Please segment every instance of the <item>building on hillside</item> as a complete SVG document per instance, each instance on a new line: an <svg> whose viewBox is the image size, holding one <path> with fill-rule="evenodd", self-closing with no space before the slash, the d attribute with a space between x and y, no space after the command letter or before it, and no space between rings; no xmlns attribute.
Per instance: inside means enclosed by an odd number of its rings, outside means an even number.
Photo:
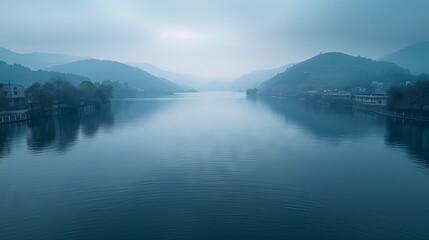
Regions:
<svg viewBox="0 0 429 240"><path fill-rule="evenodd" d="M369 93L362 91L346 92L348 91L337 91L325 90L322 95L325 99L334 99L346 101L350 101L352 103L364 105L375 106L383 107L387 105L388 98L387 94L383 91L375 91L371 93Z"/></svg>
<svg viewBox="0 0 429 240"><path fill-rule="evenodd" d="M10 84L4 84L0 83L0 94L6 98L7 99L9 108L14 109L21 108L25 107L26 103L25 92L25 87L20 85Z"/></svg>
<svg viewBox="0 0 429 240"><path fill-rule="evenodd" d="M384 93L366 93L364 94L360 94L352 95L352 97L356 103L367 105L378 106L386 106L387 104L388 96Z"/></svg>
<svg viewBox="0 0 429 240"><path fill-rule="evenodd" d="M360 94L365 93L367 92L367 88L363 87L354 87L350 89L351 94Z"/></svg>
<svg viewBox="0 0 429 240"><path fill-rule="evenodd" d="M352 100L352 95L351 93L347 91L331 90L324 90L322 93L322 97L326 99L333 99L344 100L348 101Z"/></svg>

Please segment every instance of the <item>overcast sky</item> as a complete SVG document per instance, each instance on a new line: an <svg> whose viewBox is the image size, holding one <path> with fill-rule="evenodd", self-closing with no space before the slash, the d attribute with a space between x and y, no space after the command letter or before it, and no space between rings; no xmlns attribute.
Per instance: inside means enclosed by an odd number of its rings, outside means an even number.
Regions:
<svg viewBox="0 0 429 240"><path fill-rule="evenodd" d="M240 0L214 0L210 1L198 0L68 0L27 0L0 0L0 46L19 52L41 52L62 53L128 62L146 62L167 70L209 77L234 77L253 70L277 67L285 64L304 60L320 52L341 51L349 54L377 58L389 52L413 43L429 40L429 0Z"/></svg>

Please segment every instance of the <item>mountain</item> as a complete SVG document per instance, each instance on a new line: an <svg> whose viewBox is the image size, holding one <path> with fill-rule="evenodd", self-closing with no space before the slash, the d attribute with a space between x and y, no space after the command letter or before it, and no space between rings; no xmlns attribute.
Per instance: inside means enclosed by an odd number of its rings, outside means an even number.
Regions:
<svg viewBox="0 0 429 240"><path fill-rule="evenodd" d="M375 61L370 59L359 57L355 57L340 53L332 52L319 55L298 64L297 64L263 83L258 87L258 91L263 94L268 93L295 94L303 91L314 90L339 89L346 90L356 87L370 87L373 82L383 83L385 87L395 84L405 83L407 81L412 81L415 77L407 70L399 67L392 63Z"/></svg>
<svg viewBox="0 0 429 240"><path fill-rule="evenodd" d="M223 80L209 79L166 71L159 68L150 64L142 63L130 62L129 65L140 68L142 70L157 76L168 79L177 83L194 87L200 90L216 91L223 90L245 91L248 88L254 87L264 81L283 71L293 64L289 64L278 68L272 69L255 71L244 75L232 81Z"/></svg>
<svg viewBox="0 0 429 240"><path fill-rule="evenodd" d="M33 52L34 53L25 53L23 54L14 52L8 49L4 48L0 48L0 60L5 62L9 64L19 64L27 67L33 70L39 70L47 68L52 66L85 59L85 58L81 57L71 56L60 54L53 54Z"/></svg>
<svg viewBox="0 0 429 240"><path fill-rule="evenodd" d="M189 90L184 87L163 78L160 78L146 72L138 68L134 67L118 62L107 60L88 59L69 63L48 68L48 70L66 73L71 73L89 77L92 81L99 82L109 80L113 82L117 81L121 83L127 83L132 86L138 88L148 95L171 94L177 92L183 92Z"/></svg>
<svg viewBox="0 0 429 240"><path fill-rule="evenodd" d="M10 83L17 84L25 86L28 86L36 82L45 82L50 80L56 77L60 77L70 82L75 85L79 84L80 82L89 80L88 78L72 74L67 74L55 72L41 71L34 71L26 67L21 66L16 64L14 65L10 65L0 60L0 83L5 83L3 84Z"/></svg>
<svg viewBox="0 0 429 240"><path fill-rule="evenodd" d="M414 44L382 57L380 60L394 63L400 66L409 69L413 74L428 73L429 75L429 41L427 42L423 42Z"/></svg>
<svg viewBox="0 0 429 240"><path fill-rule="evenodd" d="M288 64L278 68L265 70L260 70L251 72L240 77L234 80L228 84L227 88L231 90L234 90L243 91L249 88L253 88L258 86L260 84L266 80L271 78L275 76L275 75L285 71L285 70L290 67L294 65L292 64Z"/></svg>
<svg viewBox="0 0 429 240"><path fill-rule="evenodd" d="M196 81L197 81L196 77L191 76L183 74L163 70L157 67L147 63L140 63L132 62L130 63L126 63L128 64L135 67L140 68L140 69L149 73L156 76L167 79L176 83L189 86L194 86Z"/></svg>

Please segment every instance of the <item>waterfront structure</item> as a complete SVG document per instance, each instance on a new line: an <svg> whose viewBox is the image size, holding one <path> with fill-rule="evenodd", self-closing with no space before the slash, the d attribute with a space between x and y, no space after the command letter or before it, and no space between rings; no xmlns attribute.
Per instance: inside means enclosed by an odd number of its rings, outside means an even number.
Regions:
<svg viewBox="0 0 429 240"><path fill-rule="evenodd" d="M26 106L25 93L25 87L20 85L12 84L4 84L0 83L0 94L1 94L7 99L9 108L14 109L18 108L22 108Z"/></svg>
<svg viewBox="0 0 429 240"><path fill-rule="evenodd" d="M367 105L377 106L381 106L383 107L387 105L388 96L386 94L382 93L364 93L360 94L352 95L352 99L357 103Z"/></svg>
<svg viewBox="0 0 429 240"><path fill-rule="evenodd" d="M329 90L324 90L322 94L322 96L326 98L326 97L334 99L348 100L352 100L352 94L350 92L346 91L341 91L333 90L335 91Z"/></svg>
<svg viewBox="0 0 429 240"><path fill-rule="evenodd" d="M387 105L388 97L386 93L366 93L362 92L358 93L353 93L345 91L331 91L327 90L322 93L323 98L324 97L328 97L332 99L337 99L346 100L357 104L368 105L373 106L384 107Z"/></svg>

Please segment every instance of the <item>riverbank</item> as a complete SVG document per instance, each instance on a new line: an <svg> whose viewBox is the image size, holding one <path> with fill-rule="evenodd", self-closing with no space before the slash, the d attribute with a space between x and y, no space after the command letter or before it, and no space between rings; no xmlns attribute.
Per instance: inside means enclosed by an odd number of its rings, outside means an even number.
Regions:
<svg viewBox="0 0 429 240"><path fill-rule="evenodd" d="M0 124L3 124L19 122L40 118L46 117L50 117L75 113L80 114L91 112L96 109L96 105L88 105L86 106L82 106L77 109L73 108L69 108L53 109L48 112L43 113L39 111L29 110L28 109L3 112L0 112Z"/></svg>
<svg viewBox="0 0 429 240"><path fill-rule="evenodd" d="M355 110L365 111L396 120L398 119L401 120L409 120L423 122L429 122L429 117L420 116L419 113L415 112L398 111L388 110L388 109L384 107L374 106L359 104L352 104L348 105L341 105Z"/></svg>
<svg viewBox="0 0 429 240"><path fill-rule="evenodd" d="M410 120L424 122L429 122L429 117L420 115L422 114L419 111L405 110L388 109L387 106L379 105L375 105L356 102L349 102L345 101L341 102L332 102L320 100L316 100L322 104L332 106L339 106L349 108L356 110L365 111L373 113L389 118L404 120ZM306 100L305 98L301 100Z"/></svg>
<svg viewBox="0 0 429 240"><path fill-rule="evenodd" d="M389 118L401 120L409 120L423 122L429 122L429 117L420 115L420 112L416 111L408 110L390 110L385 106L367 104L347 101L343 101L331 102L325 100L308 98L296 95L280 95L258 94L247 94L247 98L266 97L272 98L293 99L303 101L313 102L321 105L335 107L342 107L357 110L370 112L382 116Z"/></svg>
<svg viewBox="0 0 429 240"><path fill-rule="evenodd" d="M30 117L30 115L27 110L21 110L17 111L12 111L0 113L0 124L10 123L24 121L28 120Z"/></svg>

